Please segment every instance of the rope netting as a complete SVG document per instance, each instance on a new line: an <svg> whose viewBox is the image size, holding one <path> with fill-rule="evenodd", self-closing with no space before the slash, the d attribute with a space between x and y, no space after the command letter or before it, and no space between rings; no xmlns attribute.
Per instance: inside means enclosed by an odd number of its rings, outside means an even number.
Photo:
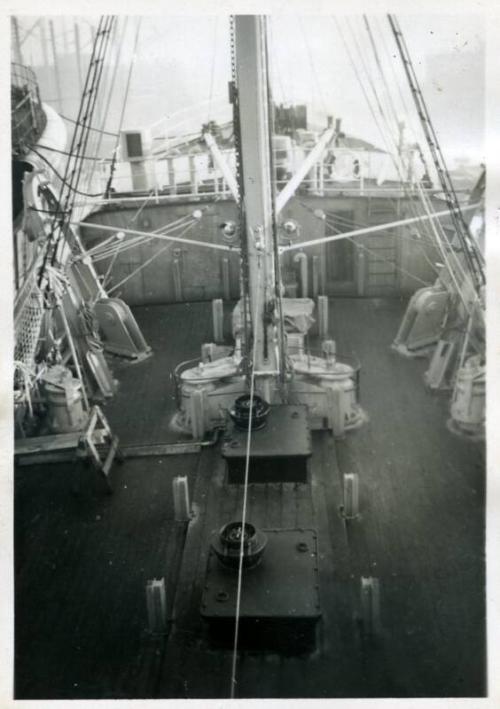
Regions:
<svg viewBox="0 0 500 709"><path fill-rule="evenodd" d="M25 298L20 312L16 315L15 322L15 343L14 358L16 369L34 374L35 357L37 350L40 336L44 313L43 300L42 294L36 283L35 273L31 277L29 293Z"/></svg>

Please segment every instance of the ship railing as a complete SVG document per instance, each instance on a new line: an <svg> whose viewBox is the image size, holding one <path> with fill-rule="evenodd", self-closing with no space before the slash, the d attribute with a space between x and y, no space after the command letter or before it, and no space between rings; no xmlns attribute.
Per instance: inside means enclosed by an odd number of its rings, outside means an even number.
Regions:
<svg viewBox="0 0 500 709"><path fill-rule="evenodd" d="M35 73L29 68L21 64L12 62L11 67L11 126L13 151L15 155L21 156L27 153L29 149L40 137L46 125L46 117L41 102L38 84Z"/></svg>
<svg viewBox="0 0 500 709"><path fill-rule="evenodd" d="M231 198L231 191L219 168L211 161L209 152L198 150L179 155L175 150L145 157L142 163L142 175L139 188L133 179L130 163L119 160L114 167L111 192L106 194L110 175L111 163L110 159L104 159L97 164L91 192L103 194L98 204L130 201L148 196L158 202L167 198L185 197L195 199L202 197ZM413 183L389 179L379 184L367 158L357 174L357 167L353 167L352 174L344 174L340 177L334 173L324 161L319 161L313 166L297 190L298 194L316 196L332 196L342 193L351 195L366 196L411 192L417 186ZM276 170L274 184L277 194L283 189L290 177L290 172L279 165ZM235 151L231 148L221 151L231 170L235 169ZM428 192L436 191L429 187Z"/></svg>

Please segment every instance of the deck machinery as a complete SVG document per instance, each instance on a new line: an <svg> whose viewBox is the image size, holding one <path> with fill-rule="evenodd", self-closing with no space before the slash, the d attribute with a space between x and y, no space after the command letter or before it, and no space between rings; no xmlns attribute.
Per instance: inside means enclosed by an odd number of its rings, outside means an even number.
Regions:
<svg viewBox="0 0 500 709"><path fill-rule="evenodd" d="M276 199L272 189L271 125L265 18L257 16L236 16L233 21L234 42L232 96L237 150L241 279L241 298L233 314L234 349L229 355L221 348L203 346L202 362L180 373L181 404L176 423L197 438L218 427L225 428L222 452L227 464L227 483L307 482L307 466L311 451L310 429L330 429L337 437L361 424L364 417L357 399L357 372L354 367L337 359L334 340L325 340L321 355L307 355L304 351L304 338L313 321L313 300L283 298L280 274L277 211L293 193L293 177ZM240 624L240 644L268 648L277 641L298 652L313 645L315 628L320 612L315 530L255 530L246 519L245 503L241 521L230 520L212 540L201 607L202 613L217 639L233 636L236 617ZM257 559L254 554L259 534L265 535L266 543ZM320 143L326 147L335 134L329 127ZM241 577L246 590L240 599Z"/></svg>

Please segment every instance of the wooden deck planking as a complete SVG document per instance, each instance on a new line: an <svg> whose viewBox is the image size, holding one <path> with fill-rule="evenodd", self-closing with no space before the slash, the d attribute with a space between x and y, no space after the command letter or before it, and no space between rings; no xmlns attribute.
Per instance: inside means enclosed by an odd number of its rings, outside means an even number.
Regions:
<svg viewBox="0 0 500 709"><path fill-rule="evenodd" d="M484 455L481 447L453 437L445 427L448 396L426 392L421 378L426 362L402 359L388 349L403 308L398 301L339 299L330 308L331 331L340 351L355 351L363 363L361 398L370 418L366 426L335 445L329 435L315 435L312 485L249 486L249 519L262 526L317 526L320 533L322 600L325 612L319 636L319 651L309 658L245 657L239 672L239 696L480 696L484 689ZM215 531L227 520L241 518L241 486L225 486L223 465L216 448L197 455L130 461L113 473L117 492L107 499L83 484L83 498L74 501L70 494L72 470L68 465L31 467L16 471L16 546L17 652L16 692L20 698L82 698L139 696L227 697L231 655L207 649L198 610L210 530ZM156 353L150 360L127 368L120 397L106 408L115 429L128 443L169 442L179 439L166 426L173 412L169 383L162 389L168 367L198 354L201 341L211 339L209 305L137 308L137 317ZM169 603L177 580L175 568L182 536L171 518L171 478L185 471L196 484L197 518L190 524L176 598L176 623L163 656L155 654L160 646L145 635L144 585L148 577L166 575ZM353 618L359 599L359 576L374 574L381 578L383 637L373 646L361 641ZM345 525L339 513L342 472L358 472L361 480L361 518ZM170 336L157 323L169 322ZM196 327L184 326L184 319L197 323Z"/></svg>
<svg viewBox="0 0 500 709"><path fill-rule="evenodd" d="M153 355L144 361L134 364L121 364L115 361L116 373L121 382L118 393L106 406L105 412L115 433L128 444L171 443L188 438L171 427L171 420L175 412L175 392L173 371L181 362L200 357L202 343L212 341L212 311L210 302L184 303L167 306L146 306L135 309L134 313L146 340L153 350Z"/></svg>
<svg viewBox="0 0 500 709"><path fill-rule="evenodd" d="M407 685L413 687L416 696L455 696L464 690L464 675L471 694L480 694L484 689L482 662L484 658L484 456L481 446L454 437L445 426L449 395L433 394L425 389L421 378L427 362L402 359L388 349L387 335L392 314L398 310L398 303L362 301L356 309L356 320L351 319L353 303L337 300L331 314L334 326L358 353L367 372L362 378L362 395L369 417L368 424L337 447L347 449L340 457L342 464L354 460L361 479L361 520L350 523L350 544L359 573L379 575L382 585L382 614L391 642L394 674L408 674ZM371 346L365 346L365 335L374 310L380 327L370 329ZM466 608L472 597L474 612ZM408 658L407 662L397 660L398 656Z"/></svg>

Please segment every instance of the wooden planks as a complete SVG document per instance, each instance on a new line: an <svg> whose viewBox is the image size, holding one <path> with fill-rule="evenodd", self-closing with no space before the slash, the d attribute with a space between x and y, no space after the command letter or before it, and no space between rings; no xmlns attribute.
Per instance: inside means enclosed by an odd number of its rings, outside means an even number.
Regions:
<svg viewBox="0 0 500 709"><path fill-rule="evenodd" d="M316 527L319 533L321 594L324 617L318 637L318 651L311 656L241 655L238 664L238 694L243 697L480 696L484 691L484 455L480 446L455 439L446 429L448 397L426 392L421 376L426 363L400 358L388 349L405 306L398 301L342 299L330 304L330 330L341 352L355 351L362 362L361 397L370 419L364 428L335 443L328 434L314 434L310 484L249 485L248 519L261 527ZM19 698L229 697L230 654L208 648L198 610L209 536L227 521L241 519L242 488L225 484L223 463L216 448L192 455L128 459L115 473L115 495L105 499L90 478L79 499L70 495L75 470L70 466L41 466L16 471L15 520L16 550L16 691ZM107 408L116 430L132 446L168 445L178 440L165 431L173 408L171 382L162 387L169 365L196 355L203 339L210 340L210 303L205 306L140 309L137 316L156 352L150 361L127 368L120 400ZM147 637L144 589L147 579L166 576L168 601L176 606L173 631L165 647ZM360 575L375 575L381 580L383 636L373 644L362 638L357 621ZM180 570L184 530L173 522L170 482L181 473L196 481L196 519L190 524ZM356 472L360 476L361 518L346 524L340 514L342 472Z"/></svg>

